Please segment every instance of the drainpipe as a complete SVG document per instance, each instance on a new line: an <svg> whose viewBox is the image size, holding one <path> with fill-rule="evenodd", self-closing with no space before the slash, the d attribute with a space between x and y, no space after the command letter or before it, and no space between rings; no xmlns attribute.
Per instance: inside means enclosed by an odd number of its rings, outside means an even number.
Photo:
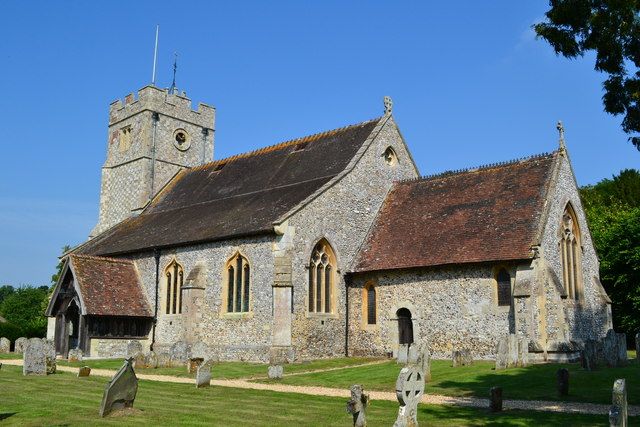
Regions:
<svg viewBox="0 0 640 427"><path fill-rule="evenodd" d="M153 199L155 188L154 189L155 174L156 150L156 142L157 124L159 120L159 114L156 112L152 112L152 125L153 129L152 134L152 150L151 173L151 178L149 200Z"/></svg>
<svg viewBox="0 0 640 427"><path fill-rule="evenodd" d="M157 247L154 250L154 255L156 268L155 275L155 295L154 314L153 321L152 338L150 346L150 350L153 351L154 349L156 328L158 311L159 287L159 271L160 255L160 251Z"/></svg>
<svg viewBox="0 0 640 427"><path fill-rule="evenodd" d="M345 338L344 349L345 357L349 356L348 348L349 342L349 287L351 279L350 275L346 274L345 277Z"/></svg>

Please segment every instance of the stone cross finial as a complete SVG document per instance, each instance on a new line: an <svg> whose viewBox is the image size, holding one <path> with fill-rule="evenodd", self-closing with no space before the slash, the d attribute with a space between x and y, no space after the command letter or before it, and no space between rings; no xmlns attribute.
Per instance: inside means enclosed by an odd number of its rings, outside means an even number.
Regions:
<svg viewBox="0 0 640 427"><path fill-rule="evenodd" d="M386 96L384 98L384 114L387 115L391 115L393 106L393 102L391 98L392 97Z"/></svg>
<svg viewBox="0 0 640 427"><path fill-rule="evenodd" d="M565 143L565 139L564 134L565 130L562 121L558 121L556 127L559 133L559 143L561 151L566 149Z"/></svg>

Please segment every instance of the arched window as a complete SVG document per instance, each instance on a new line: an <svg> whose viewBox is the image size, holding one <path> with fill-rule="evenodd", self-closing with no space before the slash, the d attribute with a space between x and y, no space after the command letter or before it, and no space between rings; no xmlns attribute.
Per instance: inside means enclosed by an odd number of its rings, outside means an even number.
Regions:
<svg viewBox="0 0 640 427"><path fill-rule="evenodd" d="M336 265L335 255L327 241L323 240L317 244L312 252L309 267L309 290L308 294L309 298L309 312L322 313L331 313L333 308L332 300L333 298L333 288L335 279Z"/></svg>
<svg viewBox="0 0 640 427"><path fill-rule="evenodd" d="M581 243L581 237L576 215L571 205L567 204L562 217L560 247L560 252L563 274L563 282L566 293L572 299L580 299L582 295L582 269L581 256L582 252Z"/></svg>
<svg viewBox="0 0 640 427"><path fill-rule="evenodd" d="M250 304L250 289L251 273L249 264L247 258L238 253L227 262L227 302L226 311L232 313L249 312Z"/></svg>
<svg viewBox="0 0 640 427"><path fill-rule="evenodd" d="M182 305L181 290L184 279L183 267L174 259L165 269L165 314L180 314L182 311Z"/></svg>
<svg viewBox="0 0 640 427"><path fill-rule="evenodd" d="M501 268L498 272L496 278L497 286L498 306L511 306L511 278L509 274L505 268Z"/></svg>
<svg viewBox="0 0 640 427"><path fill-rule="evenodd" d="M371 283L366 284L364 289L365 293L366 317L368 325L375 325L377 322L377 298L375 284Z"/></svg>

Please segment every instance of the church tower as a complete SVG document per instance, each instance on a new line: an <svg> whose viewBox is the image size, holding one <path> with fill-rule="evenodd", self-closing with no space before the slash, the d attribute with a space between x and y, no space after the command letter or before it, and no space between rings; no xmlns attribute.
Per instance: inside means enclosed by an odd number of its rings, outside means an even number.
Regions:
<svg viewBox="0 0 640 427"><path fill-rule="evenodd" d="M138 91L137 100L133 93L125 97L124 104L120 99L110 105L107 150L106 160L102 169L99 219L89 238L93 237L130 216L139 213L148 203L181 169L194 167L213 160L215 109L200 102L196 111L191 109L191 101L184 92L178 95L177 90L160 89L154 86L147 86Z"/></svg>

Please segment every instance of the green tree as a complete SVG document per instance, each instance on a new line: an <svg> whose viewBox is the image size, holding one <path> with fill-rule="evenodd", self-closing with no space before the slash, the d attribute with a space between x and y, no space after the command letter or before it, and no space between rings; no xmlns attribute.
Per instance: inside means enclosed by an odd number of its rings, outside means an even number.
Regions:
<svg viewBox="0 0 640 427"><path fill-rule="evenodd" d="M39 288L29 287L18 288L0 304L0 314L10 323L24 330L45 332L46 328L47 320L42 310L43 301L47 299L49 288L45 286Z"/></svg>
<svg viewBox="0 0 640 427"><path fill-rule="evenodd" d="M58 281L64 265L64 263L62 259L60 259L56 267L56 273L52 275L51 280L51 286L55 286ZM62 254L64 254L68 252L71 248L69 245L64 245L62 249Z"/></svg>
<svg viewBox="0 0 640 427"><path fill-rule="evenodd" d="M595 70L605 73L609 76L603 83L604 92L603 101L605 111L613 115L624 115L621 128L628 134L640 134L640 21L639 17L640 7L640 0L550 0L550 9L546 14L546 21L533 26L537 34L552 46L556 53L567 58L575 58L589 52L596 52ZM640 150L640 136L630 136L629 140Z"/></svg>
<svg viewBox="0 0 640 427"><path fill-rule="evenodd" d="M12 286L8 285L2 285L4 286L0 286L0 303L8 296L14 292L14 288Z"/></svg>

